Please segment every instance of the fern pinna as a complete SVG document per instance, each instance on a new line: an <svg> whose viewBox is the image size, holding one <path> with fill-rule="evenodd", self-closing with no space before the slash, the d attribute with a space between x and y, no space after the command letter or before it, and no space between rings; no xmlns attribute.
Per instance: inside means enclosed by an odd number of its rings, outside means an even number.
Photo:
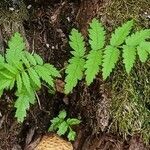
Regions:
<svg viewBox="0 0 150 150"><path fill-rule="evenodd" d="M83 75L85 60L84 61L85 49L85 44L83 40L83 36L75 29L74 28L71 32L70 38L70 42L69 43L71 47L74 50L70 52L73 56L69 61L69 65L68 65L66 70L65 72L67 75L65 79L66 84L65 85L65 93L68 94L77 84L78 80L81 80Z"/></svg>
<svg viewBox="0 0 150 150"><path fill-rule="evenodd" d="M146 29L139 31L135 32L135 33L130 35L131 30L133 26L133 20L129 21L125 23L121 26L117 28L111 36L110 41L108 45L105 45L105 33L104 29L101 24L98 20L94 18L90 24L90 28L88 29L89 33L89 39L90 49L89 54L85 55L85 45L83 37L80 32L74 29L71 32L70 38L70 42L69 42L71 47L74 51L70 52L74 55L69 61L69 65L67 66L66 73L67 75L65 81L66 82L65 89L65 93L67 94L72 91L72 89L76 86L77 82L83 78L83 73L85 74L85 78L87 85L90 85L97 74L98 74L101 70L103 79L106 80L114 68L121 54L122 54L123 58L123 62L125 67L126 72L129 74L134 64L136 59L136 57L137 53L141 62L146 62L150 53L150 44L149 40L150 36L150 29Z"/></svg>
<svg viewBox="0 0 150 150"><path fill-rule="evenodd" d="M54 66L48 63L44 63L42 58L39 55L35 54L30 54L29 52L25 51L25 44L23 40L23 39L19 33L15 33L14 35L8 43L8 49L6 49L6 55L4 56L0 55L0 80L1 84L0 88L0 92L2 95L4 90L10 90L14 87L18 87L17 88L15 95L18 97L15 103L16 111L15 117L16 116L18 121L21 122L23 121L25 116L26 116L26 110L29 109L30 104L34 104L35 102L36 96L35 98L36 93L41 87L41 79L46 82L49 86L53 87L54 85L54 81L53 81L55 77L60 77L59 73Z"/></svg>

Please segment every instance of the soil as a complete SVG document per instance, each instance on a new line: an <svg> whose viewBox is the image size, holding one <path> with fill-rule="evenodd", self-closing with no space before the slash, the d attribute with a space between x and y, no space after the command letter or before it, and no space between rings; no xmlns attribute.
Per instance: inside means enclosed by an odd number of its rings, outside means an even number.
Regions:
<svg viewBox="0 0 150 150"><path fill-rule="evenodd" d="M150 149L149 145L146 146L138 133L133 136L127 136L126 139L117 132L108 131L111 123L110 111L111 101L111 88L109 83L104 83L100 75L96 78L90 87L87 87L83 81L81 81L71 94L67 95L63 94L62 87L63 89L64 74L62 73L63 78L56 81L56 92L53 94L43 87L41 91L38 93L40 102L31 107L23 124L19 124L14 117L15 113L13 97L13 94L7 93L1 98L0 103L0 150L20 150L27 149L28 145L35 141L47 133L47 130L50 124L50 120L57 115L61 109L66 109L70 117L82 118L82 122L80 126L76 127L77 136L76 140L73 144L75 150L146 150ZM1 5L1 8L5 8L5 11L11 14L9 18L4 12L0 16L6 18L1 22L0 31L0 38L4 40L3 47L5 47L7 40L14 31L19 30L25 38L27 48L31 51L34 51L43 57L46 62L51 62L56 68L63 69L71 55L69 52L68 37L72 28L79 28L86 40L87 36L87 31L88 25L92 18L95 17L100 18L105 27L110 31L112 30L112 26L119 24L122 20L118 21L115 16L106 12L106 10L109 10L108 5L111 7L110 3L113 4L113 1L109 0L34 0L30 1L26 0L23 5L18 6L18 4L8 3L4 0L5 5ZM142 5L141 8L140 16L146 20L145 24L141 26L150 27L149 21L142 11ZM143 0L149 7L150 5L149 1ZM10 7L16 9L11 12ZM11 13L15 13L13 18ZM16 29L16 23L19 27ZM114 17L114 20L109 18ZM4 48L1 48L2 53ZM125 16L123 20L126 20ZM12 24L8 24L8 22Z"/></svg>

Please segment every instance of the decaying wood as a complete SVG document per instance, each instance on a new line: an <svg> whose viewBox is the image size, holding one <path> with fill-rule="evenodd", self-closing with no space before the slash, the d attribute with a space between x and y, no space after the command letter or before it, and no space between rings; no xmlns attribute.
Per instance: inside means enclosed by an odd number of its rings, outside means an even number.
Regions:
<svg viewBox="0 0 150 150"><path fill-rule="evenodd" d="M87 35L87 31L88 25L93 18L98 16L100 12L103 8L102 5L103 7L104 0L84 0L82 1L81 2L80 7L77 14L76 19L77 24L78 22L78 27L80 28L82 33L86 36Z"/></svg>

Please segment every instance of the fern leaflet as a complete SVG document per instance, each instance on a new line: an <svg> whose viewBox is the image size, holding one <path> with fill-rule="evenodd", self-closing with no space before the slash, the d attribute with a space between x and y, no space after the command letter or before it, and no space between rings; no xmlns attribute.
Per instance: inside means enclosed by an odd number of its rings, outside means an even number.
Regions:
<svg viewBox="0 0 150 150"><path fill-rule="evenodd" d="M1 54L0 56L0 64L3 63L5 62L3 61L5 61L3 56Z"/></svg>
<svg viewBox="0 0 150 150"><path fill-rule="evenodd" d="M21 58L22 61L27 68L30 68L31 66L30 62L28 60L25 55L22 55Z"/></svg>
<svg viewBox="0 0 150 150"><path fill-rule="evenodd" d="M14 61L19 61L21 57L22 53L22 52L25 48L25 43L23 42L23 38L21 36L17 31L12 37L8 43L8 47L10 48L7 49L6 56L6 61L10 64L14 64Z"/></svg>
<svg viewBox="0 0 150 150"><path fill-rule="evenodd" d="M89 38L90 38L89 42L91 46L92 50L101 50L99 49L103 48L105 41L105 33L104 28L103 28L101 23L96 19L93 19L91 23L90 24L90 29L88 30L89 32Z"/></svg>
<svg viewBox="0 0 150 150"><path fill-rule="evenodd" d="M41 66L37 66L36 65L35 70L42 79L44 81L50 85L52 88L54 85L53 79L50 75L49 72L46 71L48 70Z"/></svg>
<svg viewBox="0 0 150 150"><path fill-rule="evenodd" d="M28 92L29 94L31 90L30 79L28 75L24 70L21 75L22 75L22 80L25 87Z"/></svg>
<svg viewBox="0 0 150 150"><path fill-rule="evenodd" d="M43 60L39 55L35 54L33 54L33 56L35 59L37 64L42 65L44 64Z"/></svg>
<svg viewBox="0 0 150 150"><path fill-rule="evenodd" d="M65 93L67 94L72 91L72 90L76 85L79 79L80 80L81 80L83 75L85 60L82 58L76 57L74 57L70 59L69 62L70 63L67 67L66 71L65 72L67 75L65 79L66 84L65 85Z"/></svg>
<svg viewBox="0 0 150 150"><path fill-rule="evenodd" d="M85 52L85 45L84 40L81 34L82 33L77 32L79 31L75 29L72 29L71 34L69 37L70 38L70 42L69 43L71 47L74 51L70 52L76 57L83 57Z"/></svg>
<svg viewBox="0 0 150 150"><path fill-rule="evenodd" d="M41 82L39 77L37 73L33 68L29 68L28 70L28 74L29 74L31 80L40 88L41 88Z"/></svg>
<svg viewBox="0 0 150 150"><path fill-rule="evenodd" d="M18 97L18 98L15 103L16 111L15 117L17 117L18 122L23 122L23 121L26 116L26 110L29 109L30 103L33 104L34 104L35 99L34 92L35 91L31 91L29 96L29 94L26 93L28 92L24 89L22 89L22 93L21 93L17 95Z"/></svg>
<svg viewBox="0 0 150 150"><path fill-rule="evenodd" d="M132 28L133 24L133 20L129 21L125 23L120 27L118 27L112 35L111 40L110 38L110 43L112 46L116 46L116 47L122 44L130 32L130 31Z"/></svg>
<svg viewBox="0 0 150 150"><path fill-rule="evenodd" d="M11 84L11 81L13 80L3 79L1 80L0 81L1 83L0 87L0 91L4 91L3 90L8 88Z"/></svg>
<svg viewBox="0 0 150 150"><path fill-rule="evenodd" d="M136 57L136 48L134 47L132 47L125 45L123 47L123 61L125 65L126 72L129 74L134 64Z"/></svg>
<svg viewBox="0 0 150 150"><path fill-rule="evenodd" d="M24 52L26 57L30 63L31 65L35 66L37 64L35 59L33 55L26 51Z"/></svg>
<svg viewBox="0 0 150 150"><path fill-rule="evenodd" d="M104 52L103 61L102 67L103 65L102 72L103 78L104 80L109 76L112 71L112 70L115 66L115 65L117 62L119 58L120 53L118 49L115 47L111 46L107 46Z"/></svg>
<svg viewBox="0 0 150 150"><path fill-rule="evenodd" d="M61 77L60 73L59 72L53 65L46 63L42 66L47 70L48 73L49 71L49 75L55 77Z"/></svg>
<svg viewBox="0 0 150 150"><path fill-rule="evenodd" d="M22 89L22 83L23 85L22 81L23 82L21 77L19 73L16 78L17 88L18 91L16 92L21 93Z"/></svg>
<svg viewBox="0 0 150 150"><path fill-rule="evenodd" d="M102 51L100 50L93 50L88 54L87 59L85 66L84 66L86 70L85 72L87 85L90 85L95 77L98 73L100 69L100 65L102 64Z"/></svg>
<svg viewBox="0 0 150 150"><path fill-rule="evenodd" d="M127 38L125 42L126 42L126 45L132 46L136 46L140 44L141 42L146 40L146 39L150 38L150 29L144 29L146 30L142 30L138 31Z"/></svg>

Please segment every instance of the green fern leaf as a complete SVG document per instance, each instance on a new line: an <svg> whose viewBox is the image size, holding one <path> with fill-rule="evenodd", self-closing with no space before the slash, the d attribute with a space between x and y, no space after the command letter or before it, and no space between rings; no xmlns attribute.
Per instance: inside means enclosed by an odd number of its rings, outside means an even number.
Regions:
<svg viewBox="0 0 150 150"><path fill-rule="evenodd" d="M4 63L5 62L4 58L0 53L0 63Z"/></svg>
<svg viewBox="0 0 150 150"><path fill-rule="evenodd" d="M67 131L69 126L66 121L63 121L58 127L58 129L57 133L59 136L64 135Z"/></svg>
<svg viewBox="0 0 150 150"><path fill-rule="evenodd" d="M29 94L31 91L30 79L28 75L24 70L21 74L22 76L22 80L23 84L28 92Z"/></svg>
<svg viewBox="0 0 150 150"><path fill-rule="evenodd" d="M25 117L26 117L26 112L28 108L29 110L29 105L32 104L36 103L35 102L35 93L33 89L32 88L29 95L25 87L22 87L21 93L16 93L16 96L18 96L18 98L15 103L16 110L15 117L17 117L18 122L23 122Z"/></svg>
<svg viewBox="0 0 150 150"><path fill-rule="evenodd" d="M98 50L93 50L88 54L87 59L87 60L84 67L85 67L86 71L85 72L87 85L90 85L95 77L98 73L100 69L100 65L102 64L102 51Z"/></svg>
<svg viewBox="0 0 150 150"><path fill-rule="evenodd" d="M19 61L21 58L22 51L25 49L25 44L22 37L21 36L17 31L12 37L8 43L8 47L9 47L6 52L6 61L10 64L14 64L14 62Z"/></svg>
<svg viewBox="0 0 150 150"><path fill-rule="evenodd" d="M123 61L125 65L126 72L129 74L134 64L136 57L136 48L134 47L132 47L125 45L123 47Z"/></svg>
<svg viewBox="0 0 150 150"><path fill-rule="evenodd" d="M145 42L141 42L139 46L137 48L137 52L141 61L142 62L146 62L146 61L148 58L148 54L150 54L150 42L149 42L143 41Z"/></svg>
<svg viewBox="0 0 150 150"><path fill-rule="evenodd" d="M47 63L42 66L45 67L49 73L49 75L53 76L54 77L61 77L60 73L59 72L53 65Z"/></svg>
<svg viewBox="0 0 150 150"><path fill-rule="evenodd" d="M10 84L8 88L11 90L12 90L15 84L15 79L13 79Z"/></svg>
<svg viewBox="0 0 150 150"><path fill-rule="evenodd" d="M26 58L27 58L31 65L35 66L37 63L34 56L28 52L26 50L25 52Z"/></svg>
<svg viewBox="0 0 150 150"><path fill-rule="evenodd" d="M77 32L79 31L75 29L72 29L71 34L69 37L70 38L70 42L69 43L71 47L74 51L70 52L75 56L80 57L83 57L85 52L85 45L83 37L81 34L82 33Z"/></svg>
<svg viewBox="0 0 150 150"><path fill-rule="evenodd" d="M21 57L22 62L24 63L27 68L30 68L30 63L27 58L23 55Z"/></svg>
<svg viewBox="0 0 150 150"><path fill-rule="evenodd" d="M144 30L138 31L127 38L126 41L125 41L128 46L135 46L139 45L142 41L144 41L149 38L150 38L150 29L146 29Z"/></svg>
<svg viewBox="0 0 150 150"><path fill-rule="evenodd" d="M130 21L129 21L125 23L120 27L118 27L112 35L111 40L110 38L110 43L112 46L116 46L116 47L120 45L124 42L126 37L127 37L130 32L130 31L132 28L133 24L133 20L132 20Z"/></svg>
<svg viewBox="0 0 150 150"><path fill-rule="evenodd" d="M22 61L17 61L19 62L16 61L13 65L13 67L20 71L24 70L23 63Z"/></svg>
<svg viewBox="0 0 150 150"><path fill-rule="evenodd" d="M145 50L146 51L150 54L150 42L144 41L145 42L141 42L139 46L140 46L140 48Z"/></svg>
<svg viewBox="0 0 150 150"><path fill-rule="evenodd" d="M36 65L35 70L42 79L43 80L47 83L52 87L54 87L54 85L53 78L52 78L47 70L47 69L42 66L37 66Z"/></svg>
<svg viewBox="0 0 150 150"><path fill-rule="evenodd" d="M137 48L137 53L139 56L140 61L144 63L144 61L145 63L148 58L148 52L143 49L139 46Z"/></svg>
<svg viewBox="0 0 150 150"><path fill-rule="evenodd" d="M73 88L77 85L77 81L82 79L83 75L84 68L85 62L85 60L81 58L75 57L74 57L70 59L69 62L70 63L67 67L66 71L65 72L67 75L65 79L66 84L65 85L65 93L67 94L72 91Z"/></svg>
<svg viewBox="0 0 150 150"><path fill-rule="evenodd" d="M104 80L109 76L112 71L112 70L115 66L115 65L117 62L119 58L120 53L118 49L112 46L107 46L104 52L103 60L102 67L103 65L102 72L103 78Z"/></svg>
<svg viewBox="0 0 150 150"><path fill-rule="evenodd" d="M15 75L18 73L17 67L16 69L15 66L13 66L7 63L2 64L0 65L11 73Z"/></svg>
<svg viewBox="0 0 150 150"><path fill-rule="evenodd" d="M29 101L30 98L28 97L26 93L22 93L22 95L21 93L15 103L16 110L15 117L17 117L17 121L19 122L23 122L25 117L26 117L26 110L29 109L30 102Z"/></svg>
<svg viewBox="0 0 150 150"><path fill-rule="evenodd" d="M2 70L0 70L0 74L2 79L4 78L12 80L14 77L15 76L8 71L9 70L4 69Z"/></svg>
<svg viewBox="0 0 150 150"><path fill-rule="evenodd" d="M19 73L16 78L17 87L18 93L21 93L22 89L22 86L23 82L21 77Z"/></svg>
<svg viewBox="0 0 150 150"><path fill-rule="evenodd" d="M30 78L40 89L41 87L41 82L39 77L37 73L33 68L29 68L28 71Z"/></svg>
<svg viewBox="0 0 150 150"><path fill-rule="evenodd" d="M35 96L36 91L32 88L28 97L29 97L29 101L31 104L35 104L36 97ZM26 93L27 93L27 92L26 91Z"/></svg>
<svg viewBox="0 0 150 150"><path fill-rule="evenodd" d="M0 86L0 91L4 91L3 90L8 88L11 84L11 81L13 80L3 79L1 80L0 81L1 85Z"/></svg>
<svg viewBox="0 0 150 150"><path fill-rule="evenodd" d="M94 18L90 24L90 29L88 30L89 32L89 38L90 38L89 42L91 46L92 50L98 50L102 48L103 48L105 40L105 33L104 28L103 28L101 23L96 19Z"/></svg>
<svg viewBox="0 0 150 150"><path fill-rule="evenodd" d="M35 59L37 64L42 65L44 64L42 63L44 63L42 58L38 55L37 54L33 54L33 56Z"/></svg>
<svg viewBox="0 0 150 150"><path fill-rule="evenodd" d="M2 96L4 91L2 90L0 90L0 98Z"/></svg>

